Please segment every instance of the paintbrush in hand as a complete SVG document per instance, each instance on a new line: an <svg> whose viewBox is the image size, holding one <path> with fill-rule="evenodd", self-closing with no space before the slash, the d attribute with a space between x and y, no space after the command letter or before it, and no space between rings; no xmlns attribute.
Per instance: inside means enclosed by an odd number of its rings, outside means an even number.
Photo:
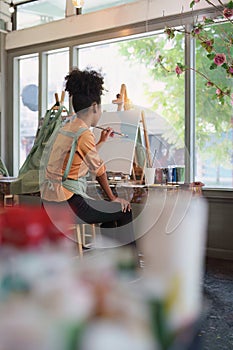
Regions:
<svg viewBox="0 0 233 350"><path fill-rule="evenodd" d="M127 137L129 136L127 134L121 133L113 130L112 133L120 136L128 138ZM95 126L95 128L102 130L108 131L107 130L107 129L103 127L99 126Z"/></svg>

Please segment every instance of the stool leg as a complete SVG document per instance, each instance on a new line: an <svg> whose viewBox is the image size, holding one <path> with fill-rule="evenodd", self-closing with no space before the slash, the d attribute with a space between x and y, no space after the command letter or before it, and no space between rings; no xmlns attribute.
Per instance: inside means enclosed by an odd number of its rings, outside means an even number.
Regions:
<svg viewBox="0 0 233 350"><path fill-rule="evenodd" d="M81 236L82 234L82 239L83 247L87 246L86 245L86 224L82 224L82 231Z"/></svg>
<svg viewBox="0 0 233 350"><path fill-rule="evenodd" d="M83 253L82 238L80 226L78 223L75 228L76 229L76 233L77 245L80 258L83 258Z"/></svg>
<svg viewBox="0 0 233 350"><path fill-rule="evenodd" d="M94 242L95 242L96 236L96 224L82 224L82 230L81 234L82 238L83 247L87 247L92 243L87 243L86 240L87 237L91 237L91 241ZM86 233L86 226L91 227L91 235L90 233Z"/></svg>
<svg viewBox="0 0 233 350"><path fill-rule="evenodd" d="M95 224L92 224L92 237L94 244L96 240L96 228Z"/></svg>
<svg viewBox="0 0 233 350"><path fill-rule="evenodd" d="M4 195L4 207L10 207L14 206L14 196L12 195Z"/></svg>

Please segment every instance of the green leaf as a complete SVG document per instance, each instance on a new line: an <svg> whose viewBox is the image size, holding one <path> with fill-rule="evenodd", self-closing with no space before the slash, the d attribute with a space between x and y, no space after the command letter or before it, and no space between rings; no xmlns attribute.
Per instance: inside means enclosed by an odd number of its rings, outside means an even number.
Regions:
<svg viewBox="0 0 233 350"><path fill-rule="evenodd" d="M212 53L213 47L212 46L208 46L204 49L206 49L206 51L210 53L211 51Z"/></svg>
<svg viewBox="0 0 233 350"><path fill-rule="evenodd" d="M214 63L213 62L209 68L211 70L213 70L217 68L217 65Z"/></svg>
<svg viewBox="0 0 233 350"><path fill-rule="evenodd" d="M225 97L221 97L220 96L219 101L221 104L222 105L223 105L225 101L224 98Z"/></svg>
<svg viewBox="0 0 233 350"><path fill-rule="evenodd" d="M227 8L232 9L233 7L233 1L230 1L226 6Z"/></svg>
<svg viewBox="0 0 233 350"><path fill-rule="evenodd" d="M195 6L195 1L192 1L190 4L190 8L193 8L194 4Z"/></svg>
<svg viewBox="0 0 233 350"><path fill-rule="evenodd" d="M225 94L229 96L231 92L231 91L228 87L224 87L223 90Z"/></svg>
<svg viewBox="0 0 233 350"><path fill-rule="evenodd" d="M182 67L184 67L182 63L178 62L177 61L177 66L182 69L184 68Z"/></svg>
<svg viewBox="0 0 233 350"><path fill-rule="evenodd" d="M212 54L207 54L207 58L211 60L213 60L215 56L215 53L210 53Z"/></svg>
<svg viewBox="0 0 233 350"><path fill-rule="evenodd" d="M224 69L228 69L228 67L227 63L223 63L225 64L222 64L222 66Z"/></svg>
<svg viewBox="0 0 233 350"><path fill-rule="evenodd" d="M215 22L213 20L209 18L205 18L204 23L206 24L210 24Z"/></svg>

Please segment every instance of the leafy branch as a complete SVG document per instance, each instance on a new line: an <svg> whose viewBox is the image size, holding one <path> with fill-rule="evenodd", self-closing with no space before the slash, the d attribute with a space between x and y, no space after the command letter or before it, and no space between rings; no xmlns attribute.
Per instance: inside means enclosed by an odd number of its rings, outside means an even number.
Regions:
<svg viewBox="0 0 233 350"><path fill-rule="evenodd" d="M177 62L177 64L175 68L175 70L168 69L163 62L163 58L160 54L157 60L157 64L159 64L162 68L164 70L168 73L176 73L178 78L179 78L181 74L188 70L191 70L203 77L207 82L205 83L206 87L215 87L216 89L215 94L216 92L216 96L221 104L224 104L224 97L227 96L229 97L231 92L229 88L222 88L217 84L211 81L209 77L203 73L199 71L194 68L186 66L179 62Z"/></svg>
<svg viewBox="0 0 233 350"><path fill-rule="evenodd" d="M187 31L185 28L181 29L166 26L164 32L169 40L175 39L176 33L181 33L185 35L189 35L198 40L201 46L206 52L206 56L211 62L209 67L210 71L220 68L225 70L226 78L233 78L233 59L231 51L233 44L233 32L228 33L223 31L221 34L221 46L216 44L214 36L210 38L210 33L206 29L209 25L217 23L215 19L203 17L202 21L196 22L191 31ZM169 69L165 66L164 59L160 54L156 59L156 63L160 65L165 71L176 73L178 77L184 72L188 70L194 71L206 80L206 87L215 87L215 98L217 98L221 104L224 104L224 97L231 97L231 102L233 105L233 96L229 87L221 87L206 75L198 70L191 67L188 67L178 62L173 70ZM217 6L209 0L203 0L207 3L215 8L221 15L221 19L233 24L233 0L229 1L227 4L223 4L221 0L217 0L221 6ZM190 3L190 7L192 8L201 0L194 0Z"/></svg>

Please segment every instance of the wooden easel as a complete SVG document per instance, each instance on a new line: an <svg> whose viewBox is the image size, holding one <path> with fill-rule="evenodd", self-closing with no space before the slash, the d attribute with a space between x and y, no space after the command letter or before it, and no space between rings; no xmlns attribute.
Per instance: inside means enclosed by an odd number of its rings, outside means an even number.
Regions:
<svg viewBox="0 0 233 350"><path fill-rule="evenodd" d="M152 167L152 162L150 150L150 146L148 134L145 119L145 114L143 110L141 113L141 118L140 122L142 125L143 132L145 145L146 153L146 155L144 163L142 167L142 168L137 166L138 162L136 152L134 155L134 164L132 172L132 176L134 181L139 181L140 185L143 182L145 166ZM132 107L132 105L129 98L128 99L127 89L125 84L121 84L121 88L120 91L121 92L116 95L116 99L112 101L113 104L117 104L117 111L121 111L123 107L125 111L126 110L130 110ZM137 176L141 176L139 180L137 180Z"/></svg>
<svg viewBox="0 0 233 350"><path fill-rule="evenodd" d="M63 90L61 94L61 97L59 101L59 98L58 93L53 94L55 95L55 105L53 106L53 110L58 110L61 105L63 105L65 97L65 91Z"/></svg>
<svg viewBox="0 0 233 350"><path fill-rule="evenodd" d="M126 86L125 84L121 84L120 94L119 92L116 96L116 99L111 101L113 104L117 104L117 111L121 111L123 106L124 110L129 110L131 107L131 103L128 97L127 92Z"/></svg>
<svg viewBox="0 0 233 350"><path fill-rule="evenodd" d="M143 182L145 167L152 167L152 162L150 150L150 145L149 140L148 133L145 120L145 115L144 111L141 111L141 118L140 122L142 126L142 129L144 138L146 154L143 166L141 167L137 165L138 163L136 152L135 151L134 160L134 166L132 171L132 175L133 179L135 182L139 182L139 184L142 184ZM139 177L139 180L137 180L137 177Z"/></svg>

